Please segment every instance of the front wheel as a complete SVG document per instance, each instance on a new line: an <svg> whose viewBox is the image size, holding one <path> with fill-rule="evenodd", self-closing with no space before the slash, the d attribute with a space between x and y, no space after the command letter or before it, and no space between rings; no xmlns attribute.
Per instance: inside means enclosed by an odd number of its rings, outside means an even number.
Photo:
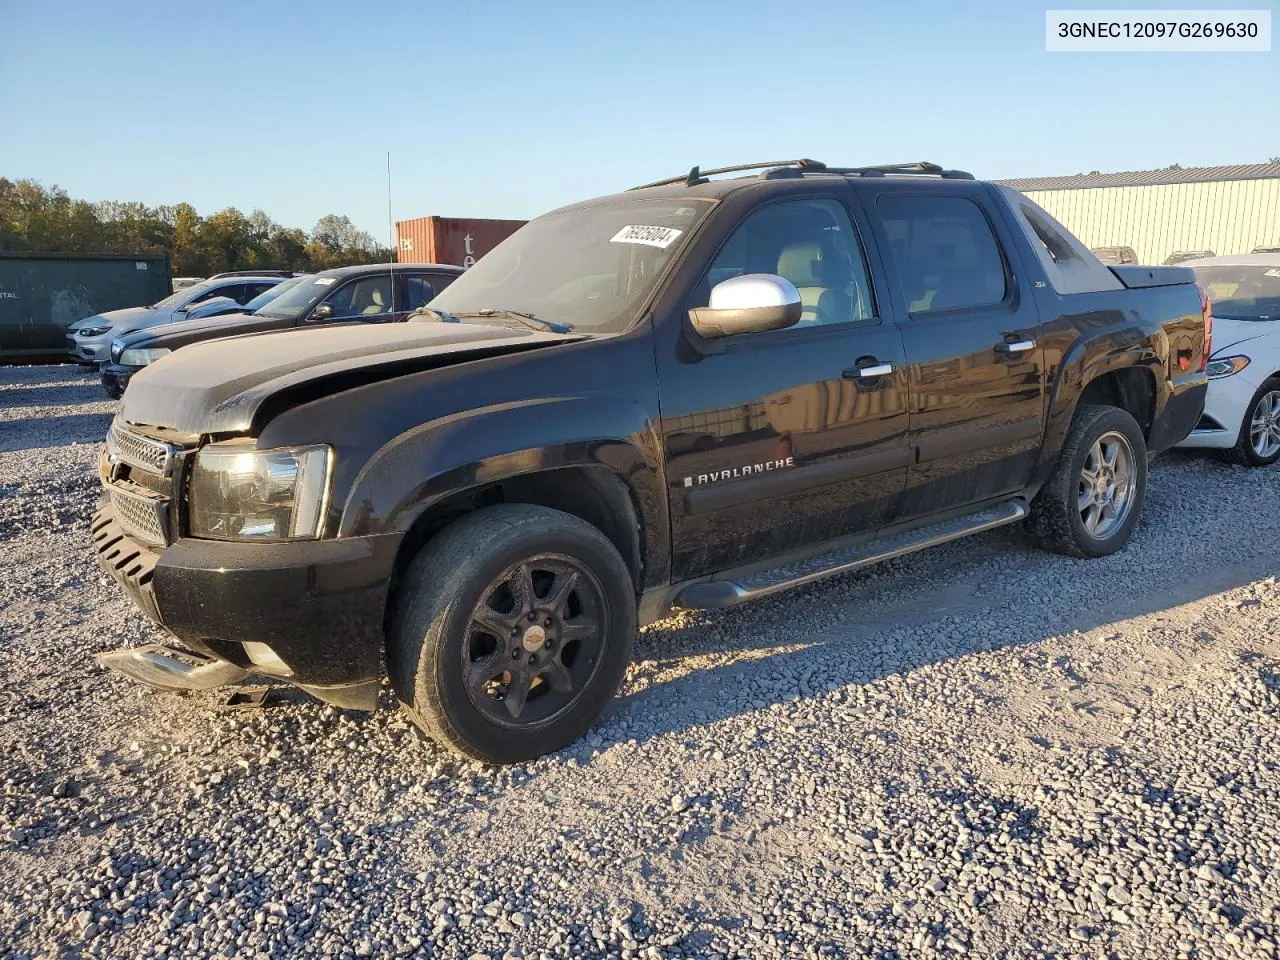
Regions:
<svg viewBox="0 0 1280 960"><path fill-rule="evenodd" d="M1272 377L1262 384L1251 400L1243 418L1237 445L1224 453L1228 460L1247 467L1259 467L1271 465L1280 460L1280 377Z"/></svg>
<svg viewBox="0 0 1280 960"><path fill-rule="evenodd" d="M1035 499L1031 509L1031 526L1044 548L1075 557L1101 557L1122 549L1129 542L1144 505L1147 474L1147 453L1141 428L1127 410L1103 405L1084 405L1078 410L1056 468Z"/></svg>
<svg viewBox="0 0 1280 960"><path fill-rule="evenodd" d="M407 570L388 633L388 669L394 690L410 717L423 731L446 746L469 757L496 763L520 762L562 748L584 735L616 692L628 662L636 628L635 591L628 569L613 544L597 529L573 515L533 505L511 504L484 509L462 518L433 538Z"/></svg>

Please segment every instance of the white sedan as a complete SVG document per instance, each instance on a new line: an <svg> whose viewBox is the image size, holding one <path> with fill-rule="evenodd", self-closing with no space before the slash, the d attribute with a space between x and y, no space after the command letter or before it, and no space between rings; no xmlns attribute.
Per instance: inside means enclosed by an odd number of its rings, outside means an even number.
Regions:
<svg viewBox="0 0 1280 960"><path fill-rule="evenodd" d="M1235 255L1188 260L1179 265L1192 268L1210 298L1213 318L1213 353L1207 368L1210 378L1204 416L1180 446L1223 450L1229 459L1246 466L1265 466L1280 460L1280 254Z"/></svg>

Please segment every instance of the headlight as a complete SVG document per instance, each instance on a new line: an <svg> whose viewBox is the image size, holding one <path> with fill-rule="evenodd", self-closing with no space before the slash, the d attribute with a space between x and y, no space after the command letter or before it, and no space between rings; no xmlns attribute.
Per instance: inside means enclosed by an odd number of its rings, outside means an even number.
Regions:
<svg viewBox="0 0 1280 960"><path fill-rule="evenodd" d="M223 540L271 541L317 538L322 530L323 513L327 504L331 455L329 446L257 450L247 442L237 441L207 445L197 453L191 476L188 511L190 532L193 537Z"/></svg>
<svg viewBox="0 0 1280 960"><path fill-rule="evenodd" d="M112 328L109 326L94 326L90 327L79 328L77 334L81 337L85 338L97 336L107 333Z"/></svg>
<svg viewBox="0 0 1280 960"><path fill-rule="evenodd" d="M140 348L124 349L119 356L119 361L122 365L131 366L145 366L172 352L167 348L144 349Z"/></svg>
<svg viewBox="0 0 1280 960"><path fill-rule="evenodd" d="M1238 373L1250 364L1250 358L1242 355L1228 357L1210 360L1205 369L1210 379L1227 377Z"/></svg>

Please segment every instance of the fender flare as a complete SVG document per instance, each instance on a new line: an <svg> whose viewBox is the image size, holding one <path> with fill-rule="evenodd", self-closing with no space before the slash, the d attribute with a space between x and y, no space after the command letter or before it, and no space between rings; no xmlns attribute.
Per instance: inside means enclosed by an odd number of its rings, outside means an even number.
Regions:
<svg viewBox="0 0 1280 960"><path fill-rule="evenodd" d="M1170 395L1170 388L1164 376L1167 360L1156 347L1161 344L1125 342L1114 349L1098 351L1099 339L1075 342L1063 357L1056 376L1049 387L1046 403L1045 434L1041 449L1040 472L1056 463L1067 436L1079 401L1088 385L1103 376L1125 369L1144 369L1151 375L1154 391L1152 414L1153 422L1159 415Z"/></svg>
<svg viewBox="0 0 1280 960"><path fill-rule="evenodd" d="M401 434L378 449L357 474L343 505L337 536L362 536L374 533L406 534L424 512L448 497L509 478L569 467L597 467L617 476L630 491L641 528L639 535L653 576L653 561L667 558L666 539L669 529L661 443L656 427L636 403L606 396L569 396L483 406L429 421Z"/></svg>

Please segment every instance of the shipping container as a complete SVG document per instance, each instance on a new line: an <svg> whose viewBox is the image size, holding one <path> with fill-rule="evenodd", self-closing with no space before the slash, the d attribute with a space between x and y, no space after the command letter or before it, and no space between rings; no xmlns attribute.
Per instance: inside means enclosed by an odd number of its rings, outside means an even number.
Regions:
<svg viewBox="0 0 1280 960"><path fill-rule="evenodd" d="M398 259L402 262L414 262L448 264L468 268L486 253L524 225L525 221L428 216L396 222Z"/></svg>
<svg viewBox="0 0 1280 960"><path fill-rule="evenodd" d="M19 359L66 359L65 329L73 322L106 311L152 304L169 295L171 288L170 264L167 254L80 254L0 252L0 361Z"/></svg>

